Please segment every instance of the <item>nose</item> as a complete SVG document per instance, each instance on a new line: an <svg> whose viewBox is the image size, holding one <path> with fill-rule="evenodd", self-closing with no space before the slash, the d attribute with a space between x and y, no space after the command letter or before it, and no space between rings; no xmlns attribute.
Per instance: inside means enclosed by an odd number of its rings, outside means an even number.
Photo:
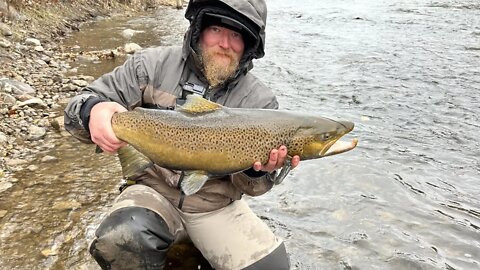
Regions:
<svg viewBox="0 0 480 270"><path fill-rule="evenodd" d="M222 34L220 38L219 45L220 47L225 48L225 49L230 48L230 42L229 35L227 34Z"/></svg>

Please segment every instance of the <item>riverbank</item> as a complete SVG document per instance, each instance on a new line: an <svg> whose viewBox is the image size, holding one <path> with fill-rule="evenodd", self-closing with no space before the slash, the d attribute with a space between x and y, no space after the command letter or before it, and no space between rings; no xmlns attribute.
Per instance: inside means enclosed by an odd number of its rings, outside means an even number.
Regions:
<svg viewBox="0 0 480 270"><path fill-rule="evenodd" d="M149 9L154 9L162 5L177 6L179 1L131 1L128 5L113 1L98 2L86 0L64 4L47 3L39 4L34 2L17 8L10 6L4 1L0 1L0 158L0 194L12 187L17 180L12 178L12 173L23 170L36 170L35 166L29 165L39 152L55 146L48 141L56 136L68 136L63 130L63 108L70 97L75 94L95 78L80 74L72 67L72 63L83 57L95 58L112 57L112 52L76 52L62 45L62 40L74 31L80 31L82 24L118 14L132 16ZM126 53L120 49L114 53ZM49 162L48 157L41 162ZM3 209L0 209L1 218Z"/></svg>

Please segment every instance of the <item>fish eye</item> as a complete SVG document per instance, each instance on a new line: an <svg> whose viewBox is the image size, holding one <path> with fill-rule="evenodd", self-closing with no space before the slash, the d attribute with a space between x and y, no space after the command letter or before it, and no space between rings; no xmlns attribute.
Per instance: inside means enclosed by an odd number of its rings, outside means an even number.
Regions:
<svg viewBox="0 0 480 270"><path fill-rule="evenodd" d="M319 134L318 138L317 136L318 140L322 141L326 141L330 139L331 138L331 134L329 133L322 133L324 134Z"/></svg>

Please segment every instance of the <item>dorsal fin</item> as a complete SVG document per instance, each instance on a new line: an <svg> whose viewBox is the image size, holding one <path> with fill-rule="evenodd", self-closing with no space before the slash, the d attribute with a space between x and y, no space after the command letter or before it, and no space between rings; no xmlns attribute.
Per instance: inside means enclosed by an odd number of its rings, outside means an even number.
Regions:
<svg viewBox="0 0 480 270"><path fill-rule="evenodd" d="M185 104L177 110L193 114L198 113L202 113L215 111L222 108L222 106L216 103L207 100L202 97L195 95L191 94L193 95L188 95Z"/></svg>

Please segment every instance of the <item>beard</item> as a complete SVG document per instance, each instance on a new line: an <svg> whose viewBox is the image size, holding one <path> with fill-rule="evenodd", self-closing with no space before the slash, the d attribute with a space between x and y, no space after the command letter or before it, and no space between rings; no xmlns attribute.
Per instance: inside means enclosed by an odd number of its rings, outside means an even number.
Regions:
<svg viewBox="0 0 480 270"><path fill-rule="evenodd" d="M200 49L201 51L200 58L203 68L204 75L211 87L216 87L226 82L230 78L234 75L239 65L240 57L239 55L234 53L232 49L210 48L204 49L201 45Z"/></svg>

